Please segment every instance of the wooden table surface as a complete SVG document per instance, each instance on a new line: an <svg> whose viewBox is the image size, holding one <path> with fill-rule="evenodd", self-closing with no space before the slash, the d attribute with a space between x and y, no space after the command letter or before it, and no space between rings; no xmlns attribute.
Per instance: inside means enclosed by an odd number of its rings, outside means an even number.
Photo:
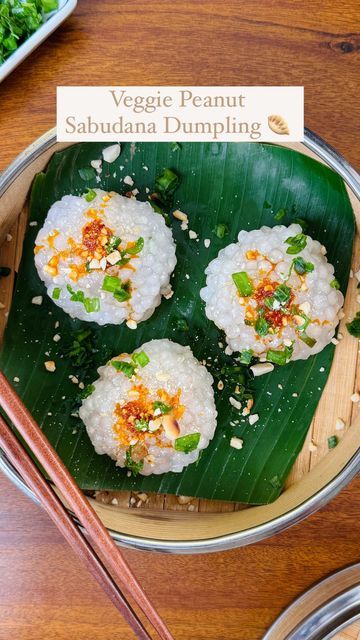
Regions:
<svg viewBox="0 0 360 640"><path fill-rule="evenodd" d="M253 0L173 2L166 0L80 0L74 15L0 86L0 171L30 142L55 124L55 88L62 84L197 84L201 85L292 84L305 86L305 123L334 146L354 165L359 164L359 148L355 130L360 114L360 105L357 79L359 39L355 0L339 3L334 0L286 0L259 2ZM126 556L178 640L258 640L282 609L306 588L332 571L359 560L360 477L325 508L305 522L271 540L246 548L220 554L174 557L127 551ZM46 516L5 479L0 477L0 640L69 640L129 639L133 637L92 579L78 562Z"/></svg>

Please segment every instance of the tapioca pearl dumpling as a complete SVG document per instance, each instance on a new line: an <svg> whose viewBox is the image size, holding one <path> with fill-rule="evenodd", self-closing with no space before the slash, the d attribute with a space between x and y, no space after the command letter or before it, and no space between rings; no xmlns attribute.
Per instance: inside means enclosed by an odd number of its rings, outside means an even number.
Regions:
<svg viewBox="0 0 360 640"><path fill-rule="evenodd" d="M338 312L343 303L343 296L336 286L333 266L328 264L323 245L302 233L301 226L294 224L287 227L280 225L271 229L267 227L252 231L240 231L237 243L233 243L221 251L206 269L206 285L200 294L205 302L206 315L225 333L228 344L233 351L251 350L256 354L269 354L270 360L287 360L304 359L319 351L330 342L338 322ZM315 329L316 340L312 329L319 323L320 329ZM240 278L236 284L233 275Z"/></svg>
<svg viewBox="0 0 360 640"><path fill-rule="evenodd" d="M36 238L35 253L35 263L40 277L44 282L53 301L72 317L104 324L117 324L130 321L131 327L135 328L137 323L149 317L160 303L162 293L168 288L171 274L176 264L175 245L171 232L161 215L154 212L149 204L124 197L114 192L108 193L99 189L94 189L95 197L90 203L84 197L68 195L52 205Z"/></svg>
<svg viewBox="0 0 360 640"><path fill-rule="evenodd" d="M164 339L151 341L144 344L132 354L122 354L99 369L99 379L95 381L93 393L84 400L80 409L80 415L97 453L109 455L119 467L127 467L130 471L144 475L165 473L169 471L178 472L197 459L201 450L207 447L214 434L217 416L212 386L213 380L208 370L195 359L189 347L185 347Z"/></svg>

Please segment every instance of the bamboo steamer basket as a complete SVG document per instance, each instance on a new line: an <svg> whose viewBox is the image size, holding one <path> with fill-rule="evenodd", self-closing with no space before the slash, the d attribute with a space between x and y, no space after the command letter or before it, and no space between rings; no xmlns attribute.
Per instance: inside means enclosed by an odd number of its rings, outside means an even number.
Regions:
<svg viewBox="0 0 360 640"><path fill-rule="evenodd" d="M356 313L356 280L351 278L345 302L345 319L341 321L340 332L344 336L337 346L329 378L313 420L302 451L298 457L281 496L272 504L253 507L220 501L197 499L181 504L176 496L152 494L143 502L128 492L102 493L96 499L88 498L118 544L133 548L171 553L199 553L224 550L252 543L271 536L302 520L325 504L341 490L360 470L360 403L351 402L351 395L360 388L358 341L346 333L345 320ZM69 145L56 142L56 132L52 129L28 147L0 176L0 264L12 267L11 276L0 280L0 300L5 307L0 312L0 337L2 337L11 303L14 279L21 257L23 239L27 217L27 201L34 175L44 169L53 153ZM357 231L352 262L353 271L360 268L360 177L336 152L310 131L306 131L304 142L284 145L324 163L340 174L344 181L356 216ZM0 454L0 467L22 490L35 500L34 496L3 454ZM333 434L338 416L345 422L344 430L337 432L341 439L337 447L329 451L326 439ZM136 508L129 507L131 497L135 498L135 504ZM316 442L316 449L310 445Z"/></svg>

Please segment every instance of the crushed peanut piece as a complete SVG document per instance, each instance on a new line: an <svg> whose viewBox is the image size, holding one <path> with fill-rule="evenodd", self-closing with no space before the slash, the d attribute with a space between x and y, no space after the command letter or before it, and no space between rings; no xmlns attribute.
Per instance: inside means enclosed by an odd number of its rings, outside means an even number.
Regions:
<svg viewBox="0 0 360 640"><path fill-rule="evenodd" d="M243 448L243 440L237 437L232 437L230 441L230 445L231 447L239 450Z"/></svg>
<svg viewBox="0 0 360 640"><path fill-rule="evenodd" d="M44 364L46 370L50 372L54 372L56 369L56 367L55 362L51 360L52 361L45 361Z"/></svg>

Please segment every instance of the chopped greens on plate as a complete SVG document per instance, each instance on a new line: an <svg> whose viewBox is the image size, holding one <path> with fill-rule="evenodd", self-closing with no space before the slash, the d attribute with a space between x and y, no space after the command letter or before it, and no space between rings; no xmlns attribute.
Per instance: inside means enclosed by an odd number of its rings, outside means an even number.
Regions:
<svg viewBox="0 0 360 640"><path fill-rule="evenodd" d="M13 53L17 50L19 46L29 38L44 22L47 14L58 9L58 0L25 0L0 0L0 65Z"/></svg>

